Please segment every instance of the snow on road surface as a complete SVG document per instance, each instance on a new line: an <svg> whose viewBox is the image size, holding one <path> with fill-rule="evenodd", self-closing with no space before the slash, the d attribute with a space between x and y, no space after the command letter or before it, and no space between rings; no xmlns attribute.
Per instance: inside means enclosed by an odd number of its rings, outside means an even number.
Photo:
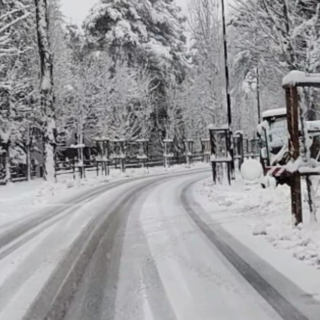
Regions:
<svg viewBox="0 0 320 320"><path fill-rule="evenodd" d="M293 228L291 218L290 188L284 186L273 189L262 189L258 184L246 185L239 179L233 183L232 189L226 185L213 185L211 179L197 183L194 187L194 196L215 223L221 226L236 239L274 267L278 271L283 274L311 296L320 301L320 228L318 224L311 225L308 220L308 209L304 208L304 219L306 223L297 228Z"/></svg>
<svg viewBox="0 0 320 320"><path fill-rule="evenodd" d="M124 173L119 170L111 169L110 176L97 175L95 171L87 171L85 180L78 178L74 180L72 174L58 175L58 183L49 183L39 179L28 182L13 183L6 186L0 186L0 230L4 226L18 219L26 217L37 209L39 210L50 206L54 206L62 201L68 196L72 196L82 190L85 192L93 187L110 182L137 177L159 174L167 174L184 171L188 170L185 165L175 165L169 168L160 167L129 169ZM209 165L198 162L193 164L191 169L199 169L207 167Z"/></svg>
<svg viewBox="0 0 320 320"><path fill-rule="evenodd" d="M252 288L229 266L218 251L199 230L187 215L180 201L180 196L183 186L190 181L190 177L180 181L168 182L158 188L154 188L146 200L140 217L143 230L151 253L151 259L157 267L159 276L161 280L165 294L172 307L176 319L211 319L215 317L219 319L281 319L264 300L256 294Z"/></svg>
<svg viewBox="0 0 320 320"><path fill-rule="evenodd" d="M222 221L211 220L208 212L204 211L195 200L190 188L210 175L208 171L196 171L155 177L146 177L132 181L119 181L117 185L102 188L84 199L82 193L71 206L64 206L57 211L48 208L49 219L41 221L37 219L24 221L23 225L16 225L12 232L0 232L0 319L21 320L59 319L70 320L107 319L120 320L181 320L208 319L230 320L235 319L258 320L316 320L320 311L320 304L304 292L266 262L261 262L257 254L238 241L231 241L227 231L220 232Z"/></svg>

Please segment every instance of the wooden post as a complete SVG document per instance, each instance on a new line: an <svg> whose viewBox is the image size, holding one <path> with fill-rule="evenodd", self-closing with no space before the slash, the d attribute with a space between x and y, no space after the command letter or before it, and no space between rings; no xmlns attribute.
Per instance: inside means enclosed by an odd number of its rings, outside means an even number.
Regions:
<svg viewBox="0 0 320 320"><path fill-rule="evenodd" d="M189 167L190 167L193 153L193 147L194 141L192 140L186 140L184 141L185 145L185 150L186 166Z"/></svg>
<svg viewBox="0 0 320 320"><path fill-rule="evenodd" d="M210 130L210 136L211 154L211 158L214 156L216 155L216 146L214 134L212 130ZM210 159L212 166L212 168L213 182L216 183L217 177L217 170L216 163L215 163Z"/></svg>
<svg viewBox="0 0 320 320"><path fill-rule="evenodd" d="M296 161L300 155L299 142L299 103L297 87L291 86L286 89L287 116L289 136L289 150L292 161ZM290 184L291 190L292 212L294 226L303 222L302 211L301 188L301 178L299 172L294 172L291 178Z"/></svg>
<svg viewBox="0 0 320 320"><path fill-rule="evenodd" d="M121 172L123 172L123 174L126 170L126 141L124 140L120 140L119 144L120 150L120 164Z"/></svg>
<svg viewBox="0 0 320 320"><path fill-rule="evenodd" d="M75 168L75 160L73 157L72 161L73 175L73 179L75 180L76 179Z"/></svg>
<svg viewBox="0 0 320 320"><path fill-rule="evenodd" d="M147 159L146 166L148 170L149 168L149 140L146 144L146 149Z"/></svg>
<svg viewBox="0 0 320 320"><path fill-rule="evenodd" d="M234 166L231 164L234 163L234 158L232 158L230 152L231 152L231 148L232 138L231 131L229 130L225 132L226 137L226 158L229 159L230 156L232 160L230 163L228 160L227 164L227 172L228 182L230 186L231 184L231 182L232 176L234 172Z"/></svg>

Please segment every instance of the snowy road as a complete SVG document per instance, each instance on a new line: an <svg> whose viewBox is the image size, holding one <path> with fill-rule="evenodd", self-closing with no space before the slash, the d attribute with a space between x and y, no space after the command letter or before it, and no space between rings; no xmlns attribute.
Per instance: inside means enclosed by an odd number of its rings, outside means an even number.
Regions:
<svg viewBox="0 0 320 320"><path fill-rule="evenodd" d="M67 200L60 205L36 214L23 221L4 226L0 231L0 320L63 320L102 320L106 319L119 320L213 320L252 320L314 320L319 319L320 305L265 262L258 259L248 248L244 248L225 232L194 202L190 191L194 183L207 177L210 173L201 171L121 181L96 188Z"/></svg>

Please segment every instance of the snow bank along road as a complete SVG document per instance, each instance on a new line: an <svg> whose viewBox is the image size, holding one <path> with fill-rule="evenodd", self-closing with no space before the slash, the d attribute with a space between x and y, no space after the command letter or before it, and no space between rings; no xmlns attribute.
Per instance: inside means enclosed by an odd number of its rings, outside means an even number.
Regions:
<svg viewBox="0 0 320 320"><path fill-rule="evenodd" d="M314 320L319 319L320 304L301 290L228 234L193 200L190 191L194 183L207 177L210 173L200 170L187 173L132 179L94 188L90 191L75 196L56 206L0 228L0 320L22 320L58 319L75 320L113 319L118 320L204 320L208 319L227 320L239 319L248 320Z"/></svg>

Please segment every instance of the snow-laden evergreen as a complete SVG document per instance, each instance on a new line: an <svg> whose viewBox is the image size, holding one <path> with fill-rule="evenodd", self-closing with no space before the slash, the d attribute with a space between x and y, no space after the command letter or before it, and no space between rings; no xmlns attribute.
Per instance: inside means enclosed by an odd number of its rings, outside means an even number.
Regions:
<svg viewBox="0 0 320 320"><path fill-rule="evenodd" d="M1 2L0 11L0 115L0 153L4 159L2 168L0 168L0 183L8 183L11 179L10 168L11 164L26 164L31 140L30 137L30 116L33 112L35 107L36 93L38 84L35 66L36 62L35 53L35 27L32 13L34 9L30 1L8 1Z"/></svg>
<svg viewBox="0 0 320 320"><path fill-rule="evenodd" d="M107 48L112 54L115 59L124 53L131 61L139 64L148 65L162 74L173 73L181 79L184 69L188 63L186 58L185 49L185 45L186 39L183 26L184 18L181 13L181 9L176 6L175 2L168 0L158 0L154 1L146 0L141 1L135 0L121 0L117 1L101 0L92 8L84 23L88 43L94 47Z"/></svg>

